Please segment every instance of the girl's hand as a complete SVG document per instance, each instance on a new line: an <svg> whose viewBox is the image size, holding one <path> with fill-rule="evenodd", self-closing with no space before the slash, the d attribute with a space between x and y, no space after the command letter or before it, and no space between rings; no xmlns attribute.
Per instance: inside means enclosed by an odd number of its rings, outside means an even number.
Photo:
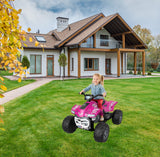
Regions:
<svg viewBox="0 0 160 157"><path fill-rule="evenodd" d="M106 97L106 93L103 93L103 97Z"/></svg>
<svg viewBox="0 0 160 157"><path fill-rule="evenodd" d="M84 92L83 89L80 93L81 96L82 92Z"/></svg>

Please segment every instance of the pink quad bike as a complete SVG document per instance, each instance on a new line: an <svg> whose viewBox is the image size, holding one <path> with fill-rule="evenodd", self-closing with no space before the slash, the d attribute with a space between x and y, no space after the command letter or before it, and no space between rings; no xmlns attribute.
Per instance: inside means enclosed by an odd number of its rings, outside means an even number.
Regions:
<svg viewBox="0 0 160 157"><path fill-rule="evenodd" d="M112 122L117 125L118 125L122 122L122 118L123 114L121 110L115 110L114 110L115 105L119 102L113 101L108 101L104 100L102 104L103 108L103 111L104 121L100 121L101 109L99 109L97 104L96 102L91 99L93 99L98 96L102 96L101 94L93 96L93 95L82 93L85 97L85 100L88 100L82 105L74 105L71 110L71 113L75 115L73 116L68 116L63 120L62 127L64 131L68 133L72 133L78 128L90 131L94 131L94 137L95 141L100 142L106 142L108 138L109 134L109 125L105 123L108 120L112 118ZM94 123L98 123L95 128L94 127ZM113 112L112 112L113 110L115 111Z"/></svg>

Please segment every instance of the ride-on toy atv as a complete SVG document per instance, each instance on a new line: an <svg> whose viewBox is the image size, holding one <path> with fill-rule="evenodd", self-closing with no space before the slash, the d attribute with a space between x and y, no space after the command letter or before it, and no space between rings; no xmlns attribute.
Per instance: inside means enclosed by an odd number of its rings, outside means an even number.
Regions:
<svg viewBox="0 0 160 157"><path fill-rule="evenodd" d="M90 131L94 131L94 137L95 141L100 142L106 142L109 135L109 128L108 124L104 123L108 120L112 118L112 122L117 125L121 123L122 119L122 111L120 110L115 110L113 113L114 107L118 102L114 101L108 101L104 100L102 104L103 108L103 112L104 120L103 122L100 121L101 109L99 109L97 104L96 102L91 99L93 99L98 96L103 96L101 95L97 95L93 96L93 95L81 93L85 96L85 100L87 100L87 102L82 105L76 105L72 107L71 112L75 116L68 116L63 120L62 127L65 132L69 133L73 133L77 128L84 129ZM94 127L94 123L98 123L95 128Z"/></svg>

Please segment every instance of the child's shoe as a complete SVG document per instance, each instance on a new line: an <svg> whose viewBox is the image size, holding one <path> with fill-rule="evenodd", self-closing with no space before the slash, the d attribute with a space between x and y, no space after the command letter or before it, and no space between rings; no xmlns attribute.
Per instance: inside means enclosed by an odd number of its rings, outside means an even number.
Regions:
<svg viewBox="0 0 160 157"><path fill-rule="evenodd" d="M100 119L100 121L104 121L104 117L102 116Z"/></svg>

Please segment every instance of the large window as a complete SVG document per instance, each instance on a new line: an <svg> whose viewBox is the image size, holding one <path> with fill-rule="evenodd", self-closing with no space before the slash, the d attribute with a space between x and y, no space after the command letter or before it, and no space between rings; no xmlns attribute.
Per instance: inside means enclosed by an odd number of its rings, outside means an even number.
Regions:
<svg viewBox="0 0 160 157"><path fill-rule="evenodd" d="M40 55L30 55L30 74L41 74L41 64L42 56Z"/></svg>
<svg viewBox="0 0 160 157"><path fill-rule="evenodd" d="M74 71L74 58L72 58L71 70Z"/></svg>
<svg viewBox="0 0 160 157"><path fill-rule="evenodd" d="M87 71L98 70L99 68L99 59L97 58L85 58L84 61L84 70Z"/></svg>
<svg viewBox="0 0 160 157"><path fill-rule="evenodd" d="M100 35L100 46L109 46L109 36L107 35Z"/></svg>

